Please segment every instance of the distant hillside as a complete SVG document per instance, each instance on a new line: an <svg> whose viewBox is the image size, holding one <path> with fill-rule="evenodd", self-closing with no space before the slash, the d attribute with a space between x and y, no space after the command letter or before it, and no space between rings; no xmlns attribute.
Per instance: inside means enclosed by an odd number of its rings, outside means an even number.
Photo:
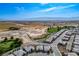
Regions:
<svg viewBox="0 0 79 59"><path fill-rule="evenodd" d="M6 30L10 28L8 27L19 27L16 23L10 22L0 22L0 31Z"/></svg>
<svg viewBox="0 0 79 59"><path fill-rule="evenodd" d="M34 18L30 18L20 19L12 19L14 20L10 19L6 20L7 19L0 19L0 21L33 21L31 22L36 21L52 21L56 22L67 21L79 21L79 17L38 17Z"/></svg>
<svg viewBox="0 0 79 59"><path fill-rule="evenodd" d="M79 17L39 17L35 18L29 18L25 20L32 21L32 20L35 21L70 21L75 20L79 20Z"/></svg>

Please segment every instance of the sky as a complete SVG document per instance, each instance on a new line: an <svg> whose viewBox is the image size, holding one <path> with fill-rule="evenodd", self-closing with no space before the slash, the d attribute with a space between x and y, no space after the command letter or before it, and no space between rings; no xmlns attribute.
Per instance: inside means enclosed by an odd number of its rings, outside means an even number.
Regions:
<svg viewBox="0 0 79 59"><path fill-rule="evenodd" d="M79 17L79 4L77 3L0 3L0 18L1 20L8 19L13 20L14 18L14 20L18 19L21 20L29 18L33 18L44 17Z"/></svg>

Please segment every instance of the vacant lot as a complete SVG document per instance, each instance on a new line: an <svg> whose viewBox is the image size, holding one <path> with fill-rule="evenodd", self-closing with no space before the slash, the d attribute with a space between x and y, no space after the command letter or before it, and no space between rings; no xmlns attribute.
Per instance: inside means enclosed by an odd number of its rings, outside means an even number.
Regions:
<svg viewBox="0 0 79 59"><path fill-rule="evenodd" d="M20 27L16 24L11 22L0 22L0 31L8 30L8 28L13 27Z"/></svg>

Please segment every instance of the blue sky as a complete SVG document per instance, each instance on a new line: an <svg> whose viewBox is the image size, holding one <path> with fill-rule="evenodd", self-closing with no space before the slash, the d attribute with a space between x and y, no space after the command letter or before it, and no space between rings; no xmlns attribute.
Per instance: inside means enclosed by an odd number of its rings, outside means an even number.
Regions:
<svg viewBox="0 0 79 59"><path fill-rule="evenodd" d="M79 17L79 4L77 3L0 3L0 19L11 19L9 20L14 19L22 19L31 18L44 17Z"/></svg>

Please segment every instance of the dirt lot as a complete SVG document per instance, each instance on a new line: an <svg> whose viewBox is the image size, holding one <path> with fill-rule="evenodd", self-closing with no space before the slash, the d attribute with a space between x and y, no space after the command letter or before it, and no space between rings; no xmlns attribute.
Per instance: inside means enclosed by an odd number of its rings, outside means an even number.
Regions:
<svg viewBox="0 0 79 59"><path fill-rule="evenodd" d="M21 27L16 24L17 23L9 22L0 22L0 31L3 31L8 30L9 27Z"/></svg>
<svg viewBox="0 0 79 59"><path fill-rule="evenodd" d="M32 23L34 24L27 24L23 26L22 27L22 31L23 29L28 31L27 34L28 32L29 36L34 37L32 38L40 36L43 34L47 34L46 33L48 27L41 24L36 24Z"/></svg>
<svg viewBox="0 0 79 59"><path fill-rule="evenodd" d="M48 27L43 24L34 23L24 24L20 24L12 22L0 22L0 31L5 32L3 31L7 31L9 27L20 27L19 31L20 30L23 30L27 32L28 35L32 38L36 38L40 37L44 34L45 35L47 31L47 29Z"/></svg>

